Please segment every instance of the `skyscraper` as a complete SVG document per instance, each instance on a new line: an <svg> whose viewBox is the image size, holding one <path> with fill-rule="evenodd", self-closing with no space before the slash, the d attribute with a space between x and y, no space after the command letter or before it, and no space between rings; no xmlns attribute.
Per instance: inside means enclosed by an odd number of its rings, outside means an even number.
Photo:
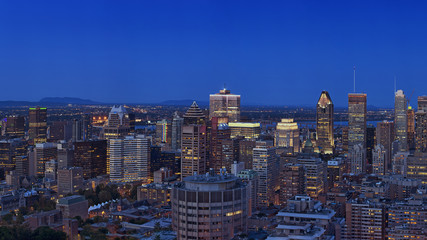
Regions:
<svg viewBox="0 0 427 240"><path fill-rule="evenodd" d="M172 123L171 142L171 147L173 151L176 151L181 148L181 141L182 127L184 120L183 118L179 116L177 112L175 112L173 118Z"/></svg>
<svg viewBox="0 0 427 240"><path fill-rule="evenodd" d="M407 136L408 146L408 150L415 149L415 113L414 109L410 106L408 106L407 115Z"/></svg>
<svg viewBox="0 0 427 240"><path fill-rule="evenodd" d="M77 194L79 189L83 188L83 172L82 168L78 167L70 167L68 168L66 167L61 169L61 168L57 170L58 176L58 194L63 196L70 193L73 194Z"/></svg>
<svg viewBox="0 0 427 240"><path fill-rule="evenodd" d="M233 175L228 175L224 173L216 176L213 170L208 175L197 175L184 178L182 182L175 184L172 190L172 195L171 199L173 228L177 233L177 240L198 239L232 239L234 235L240 232L245 233L247 229L247 223L250 212L250 190L249 186Z"/></svg>
<svg viewBox="0 0 427 240"><path fill-rule="evenodd" d="M373 160L372 165L372 173L375 174L380 175L384 175L385 173L385 165L386 165L385 161L386 151L383 145L379 144L378 143L372 151Z"/></svg>
<svg viewBox="0 0 427 240"><path fill-rule="evenodd" d="M407 131L408 133L407 126L407 101L405 96L402 90L398 90L395 94L395 113L394 118L395 136L395 140L399 140L399 151L406 151L408 150L407 145Z"/></svg>
<svg viewBox="0 0 427 240"><path fill-rule="evenodd" d="M427 112L427 96L419 96L418 99L418 106L417 111L422 111Z"/></svg>
<svg viewBox="0 0 427 240"><path fill-rule="evenodd" d="M74 166L83 168L83 175L84 179L88 179L107 174L107 141L103 140L92 140L88 141L74 142Z"/></svg>
<svg viewBox="0 0 427 240"><path fill-rule="evenodd" d="M204 174L207 169L207 153L206 149L207 141L207 129L205 121L205 116L202 110L198 106L195 101L187 111L184 116L184 123L182 128L181 149L181 176L182 178L196 174Z"/></svg>
<svg viewBox="0 0 427 240"><path fill-rule="evenodd" d="M348 136L348 148L350 152L354 145L361 144L364 149L366 146L366 129L367 101L367 95L360 93L349 93L348 96L348 123L349 127Z"/></svg>
<svg viewBox="0 0 427 240"><path fill-rule="evenodd" d="M360 142L359 144L355 145L350 149L349 148L350 168L350 172L354 174L358 174L365 173L366 171L366 150Z"/></svg>
<svg viewBox="0 0 427 240"><path fill-rule="evenodd" d="M46 142L47 138L47 109L38 107L36 108L29 108L29 139L33 141L35 143L41 143Z"/></svg>
<svg viewBox="0 0 427 240"><path fill-rule="evenodd" d="M292 119L281 119L281 122L278 122L276 127L275 140L275 146L278 147L287 147L292 148L294 153L300 152L300 144L299 133L298 124Z"/></svg>
<svg viewBox="0 0 427 240"><path fill-rule="evenodd" d="M230 91L224 88L219 93L210 95L210 109L209 118L216 117L228 117L230 122L236 122L240 121L240 95L231 94Z"/></svg>
<svg viewBox="0 0 427 240"><path fill-rule="evenodd" d="M327 91L322 91L317 104L316 111L316 127L317 145L320 149L321 152L328 154L332 154L334 145L334 106L330 96Z"/></svg>
<svg viewBox="0 0 427 240"><path fill-rule="evenodd" d="M107 124L103 128L103 135L104 139L114 139L121 138L127 135L130 131L130 121L129 116L126 109L121 105L114 105L110 111Z"/></svg>
<svg viewBox="0 0 427 240"><path fill-rule="evenodd" d="M385 120L377 123L376 132L376 142L384 147L385 152L386 150L385 159L385 172L387 172L392 169L391 168L392 150L392 143L394 139L394 123Z"/></svg>
<svg viewBox="0 0 427 240"><path fill-rule="evenodd" d="M417 111L416 116L416 151L421 152L427 152L427 112L423 111Z"/></svg>
<svg viewBox="0 0 427 240"><path fill-rule="evenodd" d="M169 146L171 139L171 124L168 120L164 119L160 121L157 121L156 126L156 143L158 144L165 143Z"/></svg>
<svg viewBox="0 0 427 240"><path fill-rule="evenodd" d="M136 136L127 136L121 139L110 139L109 147L110 159L110 181L115 182L132 182L142 180L143 183L150 183L150 139L142 135L138 135Z"/></svg>
<svg viewBox="0 0 427 240"><path fill-rule="evenodd" d="M255 148L253 150L253 170L258 173L259 179L257 195L257 200L258 206L268 207L270 203L274 203L274 193L276 189L277 185L278 170L277 163L277 158L275 154L275 148L268 146L266 142L258 141Z"/></svg>
<svg viewBox="0 0 427 240"><path fill-rule="evenodd" d="M226 123L219 123L220 118L216 117L213 117L210 122L211 126L210 131L210 148L209 167L213 169L217 173L219 173L219 170L224 166L223 162L222 149L222 141L228 139L230 139L231 134L230 129Z"/></svg>
<svg viewBox="0 0 427 240"><path fill-rule="evenodd" d="M6 128L5 132L6 136L13 137L21 138L25 136L25 120L24 116L8 116L6 119Z"/></svg>

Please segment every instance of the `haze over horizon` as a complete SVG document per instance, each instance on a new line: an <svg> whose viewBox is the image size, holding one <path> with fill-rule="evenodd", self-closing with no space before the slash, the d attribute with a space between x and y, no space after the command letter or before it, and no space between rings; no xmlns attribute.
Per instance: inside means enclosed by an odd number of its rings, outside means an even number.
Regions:
<svg viewBox="0 0 427 240"><path fill-rule="evenodd" d="M335 106L347 107L347 94L353 91L353 66L356 65L357 91L368 93L368 105L392 107L393 103L394 76L397 78L397 89L403 89L408 96L415 89L410 105L416 105L416 96L427 94L427 71L422 64L427 61L426 30L426 3L411 5L407 3L390 4L386 1L372 2L368 1L346 2L337 1L304 3L273 2L269 5L254 1L188 1L184 2L164 1L89 1L63 2L51 1L37 2L31 1L9 2L0 2L0 34L8 37L0 38L0 77L4 91L0 100L36 101L49 96L75 97L102 102L155 103L167 100L194 99L207 101L209 95L218 92L225 83L231 92L242 95L242 104L279 105L315 105L322 90L329 91Z"/></svg>

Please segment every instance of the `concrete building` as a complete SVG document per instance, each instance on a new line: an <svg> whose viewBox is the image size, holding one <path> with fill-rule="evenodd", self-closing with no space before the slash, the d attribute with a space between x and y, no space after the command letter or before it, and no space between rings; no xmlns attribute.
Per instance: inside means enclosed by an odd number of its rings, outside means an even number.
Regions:
<svg viewBox="0 0 427 240"><path fill-rule="evenodd" d="M274 233L267 238L269 240L302 239L326 239L327 235L332 235L333 231L331 227L333 218L335 214L335 211L323 207L321 202L304 195L298 195L289 200L286 208L280 211L276 216L278 223Z"/></svg>
<svg viewBox="0 0 427 240"><path fill-rule="evenodd" d="M305 194L306 188L305 184L306 182L304 165L300 164L296 164L288 163L283 166L281 170L280 181L280 204L286 204L288 200L293 198L294 196L299 195Z"/></svg>
<svg viewBox="0 0 427 240"><path fill-rule="evenodd" d="M196 175L184 178L183 182L174 185L172 193L172 213L173 227L177 234L177 240L190 239L231 239L238 233L245 233L247 230L247 222L249 211L249 189L248 185L242 182L237 177L221 172L221 175L215 175L214 171L211 171L205 175Z"/></svg>
<svg viewBox="0 0 427 240"><path fill-rule="evenodd" d="M372 167L372 173L375 174L379 175L383 175L385 174L386 164L385 160L386 154L387 153L383 145L377 144L373 150L372 151L373 158Z"/></svg>
<svg viewBox="0 0 427 240"><path fill-rule="evenodd" d="M56 143L37 143L34 149L34 163L36 164L34 168L36 170L35 174L39 176L44 176L45 172L46 161L47 162L57 158L57 147Z"/></svg>
<svg viewBox="0 0 427 240"><path fill-rule="evenodd" d="M62 212L62 216L65 218L73 218L77 216L79 216L83 219L85 220L88 216L88 202L85 198L84 196L78 195L74 195L66 197L65 197L58 200L58 202L56 206L56 209L60 210Z"/></svg>
<svg viewBox="0 0 427 240"><path fill-rule="evenodd" d="M64 196L70 193L73 194L77 194L79 190L83 188L83 169L79 167L70 167L68 168L64 168L58 169L57 173L58 189L58 193L60 196Z"/></svg>
<svg viewBox="0 0 427 240"><path fill-rule="evenodd" d="M256 123L236 122L229 122L228 126L229 126L231 133L231 138L235 138L240 136L245 138L246 139L257 139L259 136L261 131L260 124L261 123Z"/></svg>
<svg viewBox="0 0 427 240"><path fill-rule="evenodd" d="M249 209L251 209L251 212L257 211L255 210L259 207L260 207L257 201L258 200L257 193L259 185L259 178L258 173L251 169L247 169L240 171L236 176L239 178L249 186L250 194L249 193L250 198ZM251 214L250 212L249 217Z"/></svg>
<svg viewBox="0 0 427 240"><path fill-rule="evenodd" d="M350 167L350 173L355 174L359 174L366 173L366 150L363 146L363 145L359 143L360 144L354 145L353 146L353 147L349 149Z"/></svg>
<svg viewBox="0 0 427 240"><path fill-rule="evenodd" d="M390 172L392 169L392 161L391 161L393 157L392 152L392 144L394 140L394 123L389 121L383 120L385 121L379 122L377 123L376 132L376 143L381 145L383 146L385 151L386 151L385 160L385 172Z"/></svg>
<svg viewBox="0 0 427 240"><path fill-rule="evenodd" d="M313 198L317 198L321 193L325 192L325 187L327 179L327 163L318 158L310 156L300 156L298 159L298 163L304 166L305 172L305 177L306 183L305 181L306 194Z"/></svg>

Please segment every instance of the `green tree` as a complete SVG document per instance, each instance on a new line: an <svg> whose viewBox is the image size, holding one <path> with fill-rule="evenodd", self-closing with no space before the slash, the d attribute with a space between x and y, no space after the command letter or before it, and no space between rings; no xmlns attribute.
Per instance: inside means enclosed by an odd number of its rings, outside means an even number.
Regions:
<svg viewBox="0 0 427 240"><path fill-rule="evenodd" d="M46 226L44 226L36 229L33 234L33 238L31 239L38 240L66 240L67 235L63 232L54 230Z"/></svg>
<svg viewBox="0 0 427 240"><path fill-rule="evenodd" d="M2 217L2 220L8 224L12 224L13 219L13 215L10 213L7 214Z"/></svg>
<svg viewBox="0 0 427 240"><path fill-rule="evenodd" d="M102 202L106 202L111 200L112 198L111 194L110 192L106 190L102 190L101 192L100 190L99 197L99 201Z"/></svg>

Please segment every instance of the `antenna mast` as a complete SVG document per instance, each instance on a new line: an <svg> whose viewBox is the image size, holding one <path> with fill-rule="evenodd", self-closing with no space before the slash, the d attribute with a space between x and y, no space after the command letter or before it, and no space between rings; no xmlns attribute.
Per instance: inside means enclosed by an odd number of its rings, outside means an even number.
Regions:
<svg viewBox="0 0 427 240"><path fill-rule="evenodd" d="M355 73L356 69L355 64L353 70L354 68L354 93L356 93L356 80L355 75L356 77Z"/></svg>

